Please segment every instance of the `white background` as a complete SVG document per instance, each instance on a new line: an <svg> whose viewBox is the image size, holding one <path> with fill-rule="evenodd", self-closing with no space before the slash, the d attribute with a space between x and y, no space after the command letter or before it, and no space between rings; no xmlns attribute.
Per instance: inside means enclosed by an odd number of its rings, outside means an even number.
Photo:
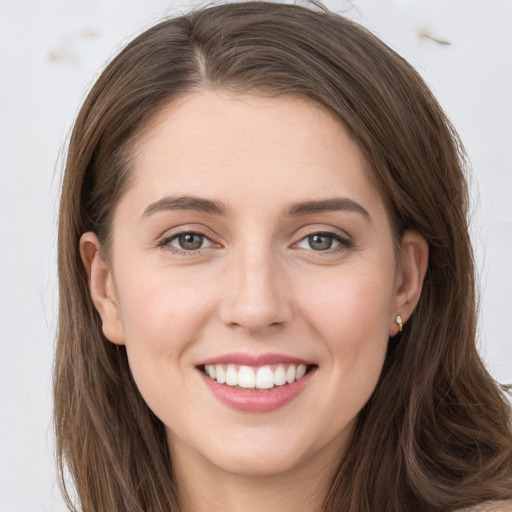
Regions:
<svg viewBox="0 0 512 512"><path fill-rule="evenodd" d="M56 321L56 221L63 152L72 121L85 94L104 63L132 37L164 16L185 10L200 2L164 0L0 0L0 296L0 512L65 511L56 485L51 422L51 373ZM405 57L421 72L460 132L473 164L473 234L481 283L482 301L480 323L481 351L492 374L501 382L512 383L512 162L512 0L333 0L325 2L327 6L364 24Z"/></svg>

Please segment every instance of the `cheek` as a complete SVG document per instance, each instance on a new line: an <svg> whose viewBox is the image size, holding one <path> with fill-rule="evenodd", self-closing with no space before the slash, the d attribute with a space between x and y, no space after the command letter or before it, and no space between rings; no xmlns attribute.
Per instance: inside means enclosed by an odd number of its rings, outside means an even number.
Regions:
<svg viewBox="0 0 512 512"><path fill-rule="evenodd" d="M392 305L393 274L375 264L364 270L340 272L335 276L328 276L324 279L314 279L314 284L309 286L309 293L302 293L302 310L306 312L309 328L314 330L314 336L321 341L327 350L323 364L324 368L328 368L331 386L327 387L333 393L324 395L326 401L330 400L343 405L333 413L341 416L343 421L359 412L371 395L381 374L389 338L389 317Z"/></svg>
<svg viewBox="0 0 512 512"><path fill-rule="evenodd" d="M370 337L387 338L389 317L393 302L393 273L376 265L356 270L347 268L327 273L323 276L317 275L314 279L308 280L307 286L302 286L302 291L297 294L301 301L303 310L307 312L310 323L323 332L328 339L336 340L336 345L348 343L355 339Z"/></svg>
<svg viewBox="0 0 512 512"><path fill-rule="evenodd" d="M214 295L201 285L201 280L189 276L163 269L151 269L146 272L139 271L131 275L125 274L119 291L121 316L125 335L125 343L131 370L139 388L144 395L147 389L162 388L162 382L169 380L169 368L174 367L174 377L180 377L182 368L179 364L187 350L200 335L214 308Z"/></svg>
<svg viewBox="0 0 512 512"><path fill-rule="evenodd" d="M188 360L189 349L196 342L211 314L214 297L202 284L201 280L178 272L172 272L168 269L152 268L142 273L139 266L138 271L131 274L124 273L122 283L122 287L119 291L120 307L125 335L125 343L130 369L138 389L150 409L166 423L171 423L174 416L169 416L169 411L189 411L190 405L186 393L175 391L186 389L187 366L182 363Z"/></svg>
<svg viewBox="0 0 512 512"><path fill-rule="evenodd" d="M121 315L126 334L126 343L140 343L157 346L161 343L162 349L169 348L170 343L177 343L195 336L203 323L204 319L208 317L213 305L214 294L209 292L201 279L196 276L189 276L187 272L173 272L163 269L151 269L146 272L138 272L129 279L127 275L123 279L123 287L119 290Z"/></svg>

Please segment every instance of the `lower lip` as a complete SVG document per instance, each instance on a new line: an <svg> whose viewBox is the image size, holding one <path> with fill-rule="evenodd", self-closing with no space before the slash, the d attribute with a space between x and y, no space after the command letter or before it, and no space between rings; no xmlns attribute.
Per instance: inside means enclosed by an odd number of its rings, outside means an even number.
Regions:
<svg viewBox="0 0 512 512"><path fill-rule="evenodd" d="M222 384L210 378L201 372L201 375L207 387L218 400L232 409L243 412L262 413L274 411L286 405L299 395L306 387L315 371L314 368L298 381L266 391L255 391L251 389L246 390L232 387Z"/></svg>

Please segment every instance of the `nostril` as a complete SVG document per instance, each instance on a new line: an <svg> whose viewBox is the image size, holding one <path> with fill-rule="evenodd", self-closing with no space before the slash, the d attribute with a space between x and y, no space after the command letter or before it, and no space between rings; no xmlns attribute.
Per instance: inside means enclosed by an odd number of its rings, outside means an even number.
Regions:
<svg viewBox="0 0 512 512"><path fill-rule="evenodd" d="M230 322L227 326L235 330L244 331L273 331L278 329L283 326L284 322L276 322L266 323L263 321L259 321L249 320L245 322Z"/></svg>

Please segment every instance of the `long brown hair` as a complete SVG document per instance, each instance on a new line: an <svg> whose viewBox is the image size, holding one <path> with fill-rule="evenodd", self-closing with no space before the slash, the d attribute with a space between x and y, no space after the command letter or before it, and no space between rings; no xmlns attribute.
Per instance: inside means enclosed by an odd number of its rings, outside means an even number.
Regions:
<svg viewBox="0 0 512 512"><path fill-rule="evenodd" d="M113 209L130 183L130 150L136 136L162 106L183 93L206 88L274 95L292 94L313 100L337 116L361 147L368 169L385 200L397 239L406 228L422 233L430 247L429 267L419 305L400 335L390 342L384 368L375 392L360 414L353 439L325 501L324 511L363 512L449 511L492 499L512 498L512 438L508 403L482 364L475 347L476 307L473 257L468 232L468 194L464 171L464 152L457 135L421 78L404 60L360 26L325 10L262 2L244 2L207 8L162 22L136 38L106 68L90 92L76 120L69 147L61 199L59 229L59 259L60 307L54 393L58 459L63 483L70 471L80 511L178 511L177 492L163 426L144 403L132 379L124 348L111 343L102 335L101 322L88 293L87 277L79 255L79 238L86 231L95 231L104 247L108 247ZM67 502L72 509L73 493L64 483Z"/></svg>

